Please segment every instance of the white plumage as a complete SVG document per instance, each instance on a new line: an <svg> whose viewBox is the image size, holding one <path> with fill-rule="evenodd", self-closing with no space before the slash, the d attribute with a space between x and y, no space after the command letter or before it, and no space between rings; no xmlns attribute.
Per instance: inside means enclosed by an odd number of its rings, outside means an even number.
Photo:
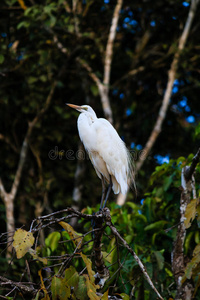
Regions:
<svg viewBox="0 0 200 300"><path fill-rule="evenodd" d="M81 139L99 178L102 179L103 191L102 196L101 207L105 199L104 207L110 192L111 186L115 194L121 193L126 194L128 187L128 183L132 181L134 184L133 170L129 152L126 147L124 142L122 141L117 132L107 119L97 118L96 114L92 108L87 105L79 106L71 104L66 104L69 106L77 110L81 113L78 118L78 128L80 139ZM105 189L104 180L110 184L110 188L105 198L105 193Z"/></svg>

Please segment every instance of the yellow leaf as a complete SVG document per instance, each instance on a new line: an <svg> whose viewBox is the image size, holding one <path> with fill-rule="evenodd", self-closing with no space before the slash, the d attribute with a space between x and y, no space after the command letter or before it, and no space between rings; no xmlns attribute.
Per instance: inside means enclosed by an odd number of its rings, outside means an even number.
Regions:
<svg viewBox="0 0 200 300"><path fill-rule="evenodd" d="M35 259L40 261L44 264L47 264L48 261L47 258L42 258L38 256L36 251L34 249L30 248L28 251L33 257Z"/></svg>
<svg viewBox="0 0 200 300"><path fill-rule="evenodd" d="M86 278L86 283L88 298L91 300L98 300L102 299L100 297L96 295L96 290L97 286L95 286L95 284L91 282L88 276L86 275L83 276Z"/></svg>
<svg viewBox="0 0 200 300"><path fill-rule="evenodd" d="M82 245L82 237L79 236L74 230L72 226L65 222L59 222L60 225L66 230L70 237L73 241L73 242L76 247L78 246L78 249L80 249Z"/></svg>
<svg viewBox="0 0 200 300"><path fill-rule="evenodd" d="M22 258L29 250L33 245L35 239L32 233L22 229L18 229L15 233L13 239L14 239L13 244L14 249L15 247L16 254L18 259Z"/></svg>
<svg viewBox="0 0 200 300"><path fill-rule="evenodd" d="M89 278L92 283L94 283L95 280L94 275L95 273L92 269L92 264L91 260L87 258L87 256L82 253L80 253L81 256L86 266L88 272Z"/></svg>
<svg viewBox="0 0 200 300"><path fill-rule="evenodd" d="M104 296L100 299L103 300L108 300L108 294L109 290L108 290L102 295Z"/></svg>
<svg viewBox="0 0 200 300"><path fill-rule="evenodd" d="M184 223L186 228L189 228L196 215L197 201L197 199L193 199L187 206L185 214L185 218Z"/></svg>
<svg viewBox="0 0 200 300"><path fill-rule="evenodd" d="M200 251L200 244L198 244L195 248L193 252L193 256L199 255Z"/></svg>
<svg viewBox="0 0 200 300"><path fill-rule="evenodd" d="M41 288L44 292L45 296L42 300L50 300L50 298L48 294L48 292L44 284L43 278L42 275L42 270L39 270L38 273L40 278L41 284Z"/></svg>

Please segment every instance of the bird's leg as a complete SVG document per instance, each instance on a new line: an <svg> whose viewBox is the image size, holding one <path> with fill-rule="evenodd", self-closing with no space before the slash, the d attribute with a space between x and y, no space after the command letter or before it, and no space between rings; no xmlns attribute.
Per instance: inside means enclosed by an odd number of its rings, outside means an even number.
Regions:
<svg viewBox="0 0 200 300"><path fill-rule="evenodd" d="M109 197L112 187L113 183L112 182L111 174L110 176L110 184L109 184L106 196L105 201L103 207L104 209L106 204L106 203Z"/></svg>
<svg viewBox="0 0 200 300"><path fill-rule="evenodd" d="M102 188L102 195L101 199L100 210L102 210L103 202L105 198L105 194L106 190L104 178L101 174Z"/></svg>

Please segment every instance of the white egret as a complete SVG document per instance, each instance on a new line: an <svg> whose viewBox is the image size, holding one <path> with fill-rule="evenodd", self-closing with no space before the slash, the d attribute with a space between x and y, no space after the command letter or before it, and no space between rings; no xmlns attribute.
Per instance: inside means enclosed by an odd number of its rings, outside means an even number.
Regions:
<svg viewBox="0 0 200 300"><path fill-rule="evenodd" d="M81 113L78 118L77 122L79 135L81 139L98 176L102 181L102 186L101 209L105 207L108 198L111 190L111 188L116 195L120 192L125 195L127 191L129 183L134 183L134 176L133 167L130 154L124 143L110 122L103 118L97 118L95 111L90 106L86 105L79 106L72 104L66 104L75 109ZM107 194L106 193L105 183L109 183Z"/></svg>

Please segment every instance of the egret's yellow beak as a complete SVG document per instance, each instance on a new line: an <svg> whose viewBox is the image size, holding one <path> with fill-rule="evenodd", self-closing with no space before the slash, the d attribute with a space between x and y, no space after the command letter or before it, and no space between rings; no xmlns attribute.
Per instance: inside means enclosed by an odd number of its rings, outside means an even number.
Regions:
<svg viewBox="0 0 200 300"><path fill-rule="evenodd" d="M71 104L66 103L66 105L68 105L70 107L79 111L81 111L82 107L77 105Z"/></svg>

